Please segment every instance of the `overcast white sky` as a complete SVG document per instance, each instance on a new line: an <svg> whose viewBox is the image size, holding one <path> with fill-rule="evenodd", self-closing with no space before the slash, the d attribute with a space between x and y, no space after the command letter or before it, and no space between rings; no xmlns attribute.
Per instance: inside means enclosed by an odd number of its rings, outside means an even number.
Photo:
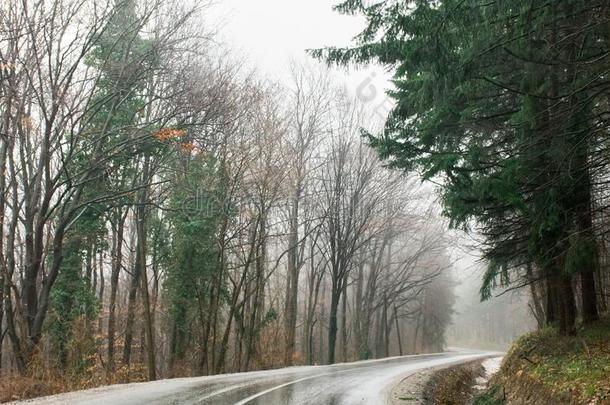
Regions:
<svg viewBox="0 0 610 405"><path fill-rule="evenodd" d="M278 81L285 81L288 77L288 67L291 59L310 59L306 54L305 50L329 46L349 46L352 38L364 28L365 21L363 17L341 15L331 9L340 0L217 0L208 15L208 20L218 26L220 39L238 54L246 56L249 64ZM388 87L387 76L380 67L370 67L365 69L340 70L338 74L345 82L349 90L355 93L360 85L361 91L372 107L384 101L383 96L384 88Z"/></svg>

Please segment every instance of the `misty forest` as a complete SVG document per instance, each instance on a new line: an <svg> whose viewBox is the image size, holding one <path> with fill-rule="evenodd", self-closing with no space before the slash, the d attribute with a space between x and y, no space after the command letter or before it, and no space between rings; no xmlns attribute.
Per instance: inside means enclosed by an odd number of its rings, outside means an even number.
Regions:
<svg viewBox="0 0 610 405"><path fill-rule="evenodd" d="M521 333L552 330L556 339L570 339L605 319L610 304L609 195L610 5L607 1L537 0L343 1L333 12L365 19L365 26L349 45L306 50L302 59L290 60L286 80L262 73L217 38L217 32L202 22L214 3L170 0L4 0L0 4L0 380L10 400L110 384L272 369L296 365L321 365L443 351L451 344L505 350ZM340 72L374 63L391 74L388 113L381 117L349 89Z"/></svg>

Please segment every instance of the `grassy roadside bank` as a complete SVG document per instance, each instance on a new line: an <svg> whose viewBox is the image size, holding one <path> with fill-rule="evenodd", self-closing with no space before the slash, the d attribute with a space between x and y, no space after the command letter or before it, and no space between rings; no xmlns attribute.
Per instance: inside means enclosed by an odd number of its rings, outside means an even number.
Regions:
<svg viewBox="0 0 610 405"><path fill-rule="evenodd" d="M489 389L475 399L474 404L478 405L499 404L530 404L535 403L558 404L610 404L610 320L604 320L580 329L576 336L559 336L555 330L550 328L528 334L517 340L506 355L500 371L491 381Z"/></svg>

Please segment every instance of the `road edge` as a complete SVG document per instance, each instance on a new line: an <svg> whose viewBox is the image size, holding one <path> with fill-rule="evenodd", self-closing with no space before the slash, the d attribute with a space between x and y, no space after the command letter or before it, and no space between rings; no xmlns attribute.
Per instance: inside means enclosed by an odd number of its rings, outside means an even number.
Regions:
<svg viewBox="0 0 610 405"><path fill-rule="evenodd" d="M405 405L427 403L426 392L429 387L429 383L437 372L448 369L461 367L468 364L473 363L481 364L488 359L499 357L497 353L492 354L475 359L461 360L437 366L430 367L419 371L406 373L399 376L383 389L382 394L385 405Z"/></svg>

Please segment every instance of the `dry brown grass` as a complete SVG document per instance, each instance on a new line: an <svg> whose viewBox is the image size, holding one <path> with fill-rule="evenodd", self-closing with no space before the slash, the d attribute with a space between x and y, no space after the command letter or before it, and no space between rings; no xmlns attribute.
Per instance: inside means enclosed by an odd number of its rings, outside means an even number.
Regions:
<svg viewBox="0 0 610 405"><path fill-rule="evenodd" d="M18 400L23 400L33 398L98 387L98 386L122 383L137 382L146 381L146 370L144 364L136 364L129 367L120 367L114 373L107 375L102 369L92 373L87 373L83 375L63 374L39 367L31 367L36 372L31 372L29 376L8 376L0 378L0 403Z"/></svg>
<svg viewBox="0 0 610 405"><path fill-rule="evenodd" d="M42 396L57 394L65 391L63 380L49 379L44 380L28 377L4 377L0 379L0 403L37 397Z"/></svg>
<svg viewBox="0 0 610 405"><path fill-rule="evenodd" d="M431 379L427 382L425 390L426 403L446 405L459 405L466 404L472 397L474 393L474 387L476 378L483 375L484 371L480 360L462 365L455 366L439 370L433 373Z"/></svg>

